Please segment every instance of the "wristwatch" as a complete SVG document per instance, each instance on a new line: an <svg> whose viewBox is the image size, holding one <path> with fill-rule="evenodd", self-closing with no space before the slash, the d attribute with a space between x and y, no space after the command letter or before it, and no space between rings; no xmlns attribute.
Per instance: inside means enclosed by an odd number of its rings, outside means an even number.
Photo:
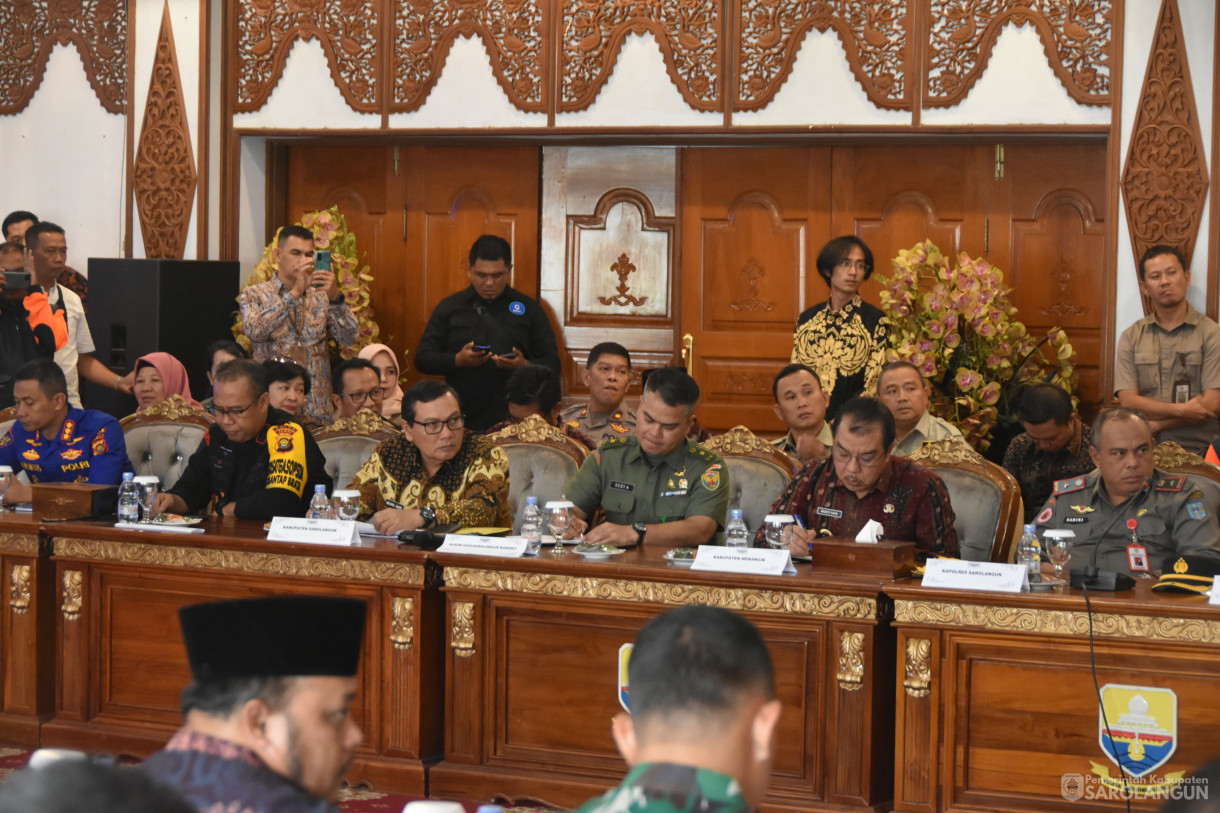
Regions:
<svg viewBox="0 0 1220 813"><path fill-rule="evenodd" d="M646 524L642 522L636 522L631 526L637 533L639 538L631 547L641 546L643 544L647 528Z"/></svg>
<svg viewBox="0 0 1220 813"><path fill-rule="evenodd" d="M424 525L420 527L427 528L436 523L436 511L431 507L425 507L420 510L420 515Z"/></svg>

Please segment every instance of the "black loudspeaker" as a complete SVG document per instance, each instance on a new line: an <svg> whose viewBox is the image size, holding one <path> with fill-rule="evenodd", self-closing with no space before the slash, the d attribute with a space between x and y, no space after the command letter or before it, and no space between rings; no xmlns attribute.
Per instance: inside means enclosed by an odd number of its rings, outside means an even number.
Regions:
<svg viewBox="0 0 1220 813"><path fill-rule="evenodd" d="M209 394L206 374L210 364L205 352L208 345L219 339L232 338L231 328L238 308L235 299L240 289L240 264L228 261L212 261L90 258L88 262L88 321L96 349L94 357L121 375L131 371L139 357L159 350L178 357L188 371L192 395L199 401ZM136 411L135 399L81 378L81 398L85 408L99 409L120 418Z"/></svg>

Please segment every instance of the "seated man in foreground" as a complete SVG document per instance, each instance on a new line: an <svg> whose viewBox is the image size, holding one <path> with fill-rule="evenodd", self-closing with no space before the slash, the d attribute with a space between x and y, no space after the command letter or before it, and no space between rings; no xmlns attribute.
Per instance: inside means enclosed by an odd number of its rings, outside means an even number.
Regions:
<svg viewBox="0 0 1220 813"><path fill-rule="evenodd" d="M350 714L358 686L356 678L364 633L366 607L363 601L334 597L285 596L210 603L183 607L179 614L193 681L181 694L185 723L164 748L135 768L181 793L203 811L338 813L332 803L363 735Z"/></svg>
<svg viewBox="0 0 1220 813"><path fill-rule="evenodd" d="M659 615L642 628L636 637L629 664L630 714L616 714L611 727L617 746L631 769L618 787L585 804L577 813L636 813L640 811L705 811L709 813L747 813L760 807L769 782L781 704L775 696L773 668L767 648L757 629L747 620L724 608L687 606Z"/></svg>
<svg viewBox="0 0 1220 813"><path fill-rule="evenodd" d="M0 465L11 466L14 476L24 469L31 483L74 482L113 485L119 483L123 473L134 470L127 456L124 436L117 420L104 412L73 408L69 406L66 379L61 368L50 358L25 363L16 373L14 388L17 421L0 440ZM31 487L14 479L4 498L5 503L30 502L32 494Z"/></svg>
<svg viewBox="0 0 1220 813"><path fill-rule="evenodd" d="M721 456L686 438L694 424L694 410L699 398L699 386L680 368L655 369L645 385L633 436L609 440L587 458L565 492L576 508L570 533L577 534L588 529L587 521L600 505L605 511L607 521L587 531L587 543L632 547L646 541L655 545L696 545L710 543L723 525L729 500L727 472Z"/></svg>
<svg viewBox="0 0 1220 813"><path fill-rule="evenodd" d="M1021 393L1017 408L1017 416L1026 431L1012 440L1003 457L1003 467L1010 472L1019 484L1024 507L1024 524L1031 524L1050 496L1054 481L1073 478L1090 472L1094 467L1089 451L1092 443L1091 433L1073 407L1070 395L1060 387L1047 383L1039 383L1026 387Z"/></svg>
<svg viewBox="0 0 1220 813"><path fill-rule="evenodd" d="M361 519L371 521L379 533L388 534L452 523L468 527L512 527L508 504L509 474L508 460L503 450L483 436L465 429L465 420L455 390L442 380L424 380L410 387L403 395L402 410L405 436L396 436L381 442L358 472L349 487L360 491Z"/></svg>
<svg viewBox="0 0 1220 813"><path fill-rule="evenodd" d="M916 366L907 361L895 361L887 364L882 368L878 381L878 397L890 411L894 418L897 442L890 454L908 456L919 450L924 442L953 438L962 439L962 433L956 426L932 414L929 410L931 390L929 383Z"/></svg>
<svg viewBox="0 0 1220 813"><path fill-rule="evenodd" d="M290 414L270 407L265 368L260 363L239 358L220 365L214 382L213 411L215 422L209 429L174 487L157 496L152 515L167 511L182 514L207 512L246 519L268 520L276 516L304 517L316 484L323 484L329 494L333 484L325 469L325 458L313 437Z"/></svg>
<svg viewBox="0 0 1220 813"><path fill-rule="evenodd" d="M822 459L826 456L833 442L832 432L825 418L829 400L816 373L809 366L793 363L782 368L773 380L774 413L789 428L786 435L772 442L776 447L795 457L804 465Z"/></svg>
<svg viewBox="0 0 1220 813"><path fill-rule="evenodd" d="M772 506L771 513L796 515L805 525L794 529L790 550L795 555L807 555L819 536L854 538L870 519L883 525L885 540L916 542L916 558L922 562L930 555L955 557L959 555L954 513L947 490L938 475L902 457L889 454L894 442L895 427L892 415L879 399L860 396L846 402L835 420L833 449L830 458L804 467ZM765 545L761 528L754 544Z"/></svg>
<svg viewBox="0 0 1220 813"><path fill-rule="evenodd" d="M1056 482L1052 495L1035 521L1041 529L1069 529L1076 534L1067 569L1076 570L1087 566L1134 575L1157 567L1170 555L1220 557L1220 528L1217 524L1217 506L1210 490L1191 475L1169 475L1153 466L1155 444L1149 422L1136 410L1119 407L1102 412L1093 423L1090 453L1097 469L1086 475Z"/></svg>
<svg viewBox="0 0 1220 813"><path fill-rule="evenodd" d="M560 419L564 425L593 439L592 449L607 439L628 436L636 425L636 414L623 406L623 401L631 382L631 360L626 348L615 342L604 342L596 345L590 350L581 378L590 395L588 404L576 404L561 412Z"/></svg>

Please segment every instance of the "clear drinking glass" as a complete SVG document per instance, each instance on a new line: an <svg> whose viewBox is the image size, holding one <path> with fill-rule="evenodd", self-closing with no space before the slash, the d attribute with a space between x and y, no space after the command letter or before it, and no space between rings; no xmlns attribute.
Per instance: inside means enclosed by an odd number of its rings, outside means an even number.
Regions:
<svg viewBox="0 0 1220 813"><path fill-rule="evenodd" d="M14 477L12 468L9 466L0 466L0 512L8 510L3 504L3 498L13 483Z"/></svg>
<svg viewBox="0 0 1220 813"><path fill-rule="evenodd" d="M1062 570L1069 560L1075 535L1071 530L1051 530L1044 533L1044 545L1049 559L1054 568L1056 580L1062 580Z"/></svg>
<svg viewBox="0 0 1220 813"><path fill-rule="evenodd" d="M151 510L159 491L159 478L151 475L134 477L134 481L137 487L137 498L141 508L143 522L152 522Z"/></svg>
<svg viewBox="0 0 1220 813"><path fill-rule="evenodd" d="M347 521L354 521L358 515L360 510L359 491L353 490L335 490L332 495L332 502L336 518Z"/></svg>
<svg viewBox="0 0 1220 813"><path fill-rule="evenodd" d="M567 553L562 543L564 537L571 524L573 503L565 500L548 501L546 505L548 525L555 540L555 545L552 551L552 556L562 556Z"/></svg>
<svg viewBox="0 0 1220 813"><path fill-rule="evenodd" d="M773 549L787 549L792 538L794 520L791 514L772 514L766 516L764 521L765 531L765 539L769 547Z"/></svg>

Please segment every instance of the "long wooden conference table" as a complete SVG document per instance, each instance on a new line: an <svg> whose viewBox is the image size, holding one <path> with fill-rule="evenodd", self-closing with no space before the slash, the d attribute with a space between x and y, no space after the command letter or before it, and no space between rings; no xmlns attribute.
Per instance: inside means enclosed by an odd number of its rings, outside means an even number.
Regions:
<svg viewBox="0 0 1220 813"><path fill-rule="evenodd" d="M283 593L338 594L362 598L369 607L357 712L366 739L348 779L383 790L464 799L499 798L571 806L617 783L626 770L610 738L610 718L620 711L619 650L649 618L675 605L700 602L739 610L758 625L771 650L784 709L767 810L1120 810L1124 802L1100 798L1119 773L1100 740L1084 598L1080 593L1007 595L925 589L915 581L817 577L803 564L795 577L749 577L693 572L668 566L658 550L632 551L600 564L574 556L507 559L425 553L370 538L351 548L268 542L260 524L210 519L201 535L122 531L104 523L45 523L11 512L0 517L2 687L0 742L72 747L142 756L158 749L179 724L178 695L190 678L175 611L198 601ZM1148 786L1194 767L1220 752L1220 609L1199 598L1149 593L1145 582L1126 594L1091 595L1094 659L1116 741L1154 767L1135 783ZM1135 807L1152 810L1160 801L1144 798Z"/></svg>

